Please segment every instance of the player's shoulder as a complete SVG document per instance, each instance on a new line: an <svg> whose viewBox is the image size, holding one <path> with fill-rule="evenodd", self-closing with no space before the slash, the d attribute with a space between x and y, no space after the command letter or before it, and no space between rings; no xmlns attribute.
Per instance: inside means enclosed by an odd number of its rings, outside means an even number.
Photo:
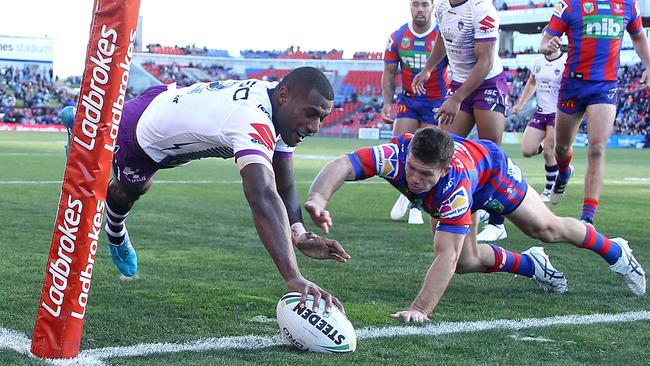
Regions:
<svg viewBox="0 0 650 366"><path fill-rule="evenodd" d="M468 0L469 6L470 4L469 8L474 12L485 12L492 11L496 14L496 9L493 4L491 0Z"/></svg>
<svg viewBox="0 0 650 366"><path fill-rule="evenodd" d="M406 33L409 31L409 23L405 23L391 33L391 37L393 37L398 40Z"/></svg>

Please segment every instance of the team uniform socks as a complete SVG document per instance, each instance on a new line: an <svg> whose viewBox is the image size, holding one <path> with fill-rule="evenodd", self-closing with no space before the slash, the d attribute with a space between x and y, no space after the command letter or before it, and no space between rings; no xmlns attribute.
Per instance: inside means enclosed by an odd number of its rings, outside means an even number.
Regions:
<svg viewBox="0 0 650 366"><path fill-rule="evenodd" d="M613 265L619 259L622 254L622 248L616 243L611 241L606 237L598 232L590 225L585 225L587 230L586 236L582 244L582 248L594 251L606 260L608 264Z"/></svg>
<svg viewBox="0 0 650 366"><path fill-rule="evenodd" d="M597 199L585 197L583 201L583 207L582 211L581 220L589 222L593 222L599 201Z"/></svg>
<svg viewBox="0 0 650 366"><path fill-rule="evenodd" d="M121 245L127 232L126 230L125 221L130 210L120 207L111 197L108 193L106 203L106 220L105 229L110 243L114 245Z"/></svg>
<svg viewBox="0 0 650 366"><path fill-rule="evenodd" d="M558 170L557 180L561 181L562 182L566 182L569 180L571 172L570 171L570 164L572 160L572 154L571 154L566 157L567 158L562 159L557 156L556 157L557 164Z"/></svg>
<svg viewBox="0 0 650 366"><path fill-rule="evenodd" d="M490 213L488 224L497 225L503 225L505 221L505 217L503 215L494 213Z"/></svg>
<svg viewBox="0 0 650 366"><path fill-rule="evenodd" d="M554 165L545 165L545 171L546 183L544 191L547 192L551 192L551 188L552 189L558 174L558 165L556 164Z"/></svg>
<svg viewBox="0 0 650 366"><path fill-rule="evenodd" d="M489 244L493 250L495 255L495 264L492 268L488 269L488 272L507 272L517 274L531 278L532 278L535 272L534 265L532 258L527 255L509 251L499 246L493 244Z"/></svg>

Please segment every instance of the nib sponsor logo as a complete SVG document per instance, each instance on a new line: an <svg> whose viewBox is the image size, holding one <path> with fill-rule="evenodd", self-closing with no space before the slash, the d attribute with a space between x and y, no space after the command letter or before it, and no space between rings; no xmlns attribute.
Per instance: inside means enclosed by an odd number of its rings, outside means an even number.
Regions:
<svg viewBox="0 0 650 366"><path fill-rule="evenodd" d="M623 17L615 16L607 16L596 15L592 16L584 16L584 36L588 38L593 38L616 39L620 37L624 28L623 25Z"/></svg>

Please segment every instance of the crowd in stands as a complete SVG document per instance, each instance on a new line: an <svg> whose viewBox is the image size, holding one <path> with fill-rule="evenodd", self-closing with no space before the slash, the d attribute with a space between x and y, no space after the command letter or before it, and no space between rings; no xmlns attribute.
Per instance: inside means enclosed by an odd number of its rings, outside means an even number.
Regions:
<svg viewBox="0 0 650 366"><path fill-rule="evenodd" d="M9 122L31 124L49 124L55 122L57 113L61 106L74 103L75 97L63 83L53 78L51 67L46 67L34 65L27 65L23 67L0 66L0 122Z"/></svg>
<svg viewBox="0 0 650 366"><path fill-rule="evenodd" d="M0 66L0 122L11 122L31 124L45 124L58 123L57 113L63 105L74 105L76 98L74 89L79 87L81 81L79 77L62 80L53 79L51 69L40 66L26 66L22 67ZM324 125L329 126L338 124L349 127L376 127L390 129L390 125L384 124L381 119L381 71L351 71L343 79L337 93L333 112ZM622 67L619 71L619 98L614 133L621 135L650 135L650 93L639 83L643 69L641 63ZM280 80L290 70L261 69L247 70L246 75L237 75L231 69L218 64L204 65L194 64L182 65L174 63L167 65L149 63L141 65L163 83L175 82L182 87L200 81L247 78L255 78L272 81ZM530 73L527 68L505 70L510 89L511 105L517 104ZM534 110L530 101L530 107L519 114L509 116L506 121L506 131L519 132L524 130ZM127 92L127 98L135 97L130 88ZM372 57L369 53L358 57ZM584 124L579 131L586 132Z"/></svg>
<svg viewBox="0 0 650 366"><path fill-rule="evenodd" d="M230 57L230 56L227 50L213 49L209 49L206 47L201 48L194 45L190 46L189 45L181 47L177 46L163 46L159 44L150 44L146 46L148 53L160 54L181 55L190 55L212 57Z"/></svg>
<svg viewBox="0 0 650 366"><path fill-rule="evenodd" d="M342 59L343 51L334 49L327 51L322 50L318 51L305 51L298 47L291 46L284 51L278 50L272 50L270 51L266 50L262 51L256 50L244 50L240 51L241 56L245 58L260 58L283 59L319 59L338 60Z"/></svg>
<svg viewBox="0 0 650 366"><path fill-rule="evenodd" d="M231 79L239 79L238 75L232 72L232 69L216 64L205 65L190 63L187 65L180 65L176 63L170 65L166 65L150 63L146 63L142 64L143 68L154 76L163 83L167 84L175 82L180 86L187 86L199 81L207 81Z"/></svg>
<svg viewBox="0 0 650 366"><path fill-rule="evenodd" d="M550 0L493 0L493 3L496 9L500 11L518 10L540 8L546 8L554 6L554 2Z"/></svg>

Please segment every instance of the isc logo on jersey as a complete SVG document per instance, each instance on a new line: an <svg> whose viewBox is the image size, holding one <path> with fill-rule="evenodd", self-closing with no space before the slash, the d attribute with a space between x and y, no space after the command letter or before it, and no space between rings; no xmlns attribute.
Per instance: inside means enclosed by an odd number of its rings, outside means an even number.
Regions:
<svg viewBox="0 0 650 366"><path fill-rule="evenodd" d="M583 21L584 27L584 36L588 38L593 38L616 39L620 37L623 30L623 17L618 16L598 15L594 15L592 16L585 16Z"/></svg>
<svg viewBox="0 0 650 366"><path fill-rule="evenodd" d="M455 191L451 194L447 200L443 201L440 207L440 217L446 219L456 219L462 217L466 213L469 208L469 199L467 191L465 187L461 186Z"/></svg>
<svg viewBox="0 0 650 366"><path fill-rule="evenodd" d="M398 160L397 145L393 144L383 145L377 146L373 148L375 157L376 169L379 176L387 178L395 178L398 174L399 165Z"/></svg>

